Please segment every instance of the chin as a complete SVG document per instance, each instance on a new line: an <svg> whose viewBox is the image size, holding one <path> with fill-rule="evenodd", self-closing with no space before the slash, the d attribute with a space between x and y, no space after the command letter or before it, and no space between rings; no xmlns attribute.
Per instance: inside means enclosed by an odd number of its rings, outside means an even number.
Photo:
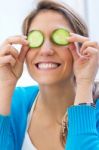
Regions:
<svg viewBox="0 0 99 150"><path fill-rule="evenodd" d="M63 72L62 74L62 70L58 72L54 72L54 74L51 70L51 72L46 72L46 75L44 70L43 74L42 72L40 72L36 73L38 72L34 70L30 72L29 73L33 80L34 80L40 85L57 85L58 86L62 84L66 83L66 81L68 81L71 74L71 72L70 71L66 72Z"/></svg>
<svg viewBox="0 0 99 150"><path fill-rule="evenodd" d="M54 77L56 78L46 77L41 77L43 78L39 77L41 78L36 79L38 78L34 78L35 81L40 85L52 86L55 85L59 86L61 84L66 82L63 82L67 80L65 79L66 80L62 79L61 79Z"/></svg>
<svg viewBox="0 0 99 150"><path fill-rule="evenodd" d="M38 84L41 85L52 85L57 83L58 82L52 79L47 79L49 78L45 79L47 78L43 79L45 78L37 80L35 79Z"/></svg>

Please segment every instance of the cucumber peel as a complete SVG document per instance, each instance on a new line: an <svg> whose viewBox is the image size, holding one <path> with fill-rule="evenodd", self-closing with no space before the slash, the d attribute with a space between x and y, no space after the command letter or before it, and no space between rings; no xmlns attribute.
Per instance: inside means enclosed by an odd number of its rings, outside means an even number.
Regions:
<svg viewBox="0 0 99 150"><path fill-rule="evenodd" d="M68 42L67 38L70 37L70 33L67 29L61 28L54 30L51 37L52 42L53 42L58 45L63 46L65 46L69 44L69 40Z"/></svg>
<svg viewBox="0 0 99 150"><path fill-rule="evenodd" d="M44 37L42 32L38 30L34 30L30 31L27 37L27 39L29 43L29 47L31 48L35 48L39 47L43 44L44 40Z"/></svg>
<svg viewBox="0 0 99 150"><path fill-rule="evenodd" d="M70 33L67 29L63 28L57 28L59 29L55 29L52 33L50 37L51 41L55 44L61 46L65 46L69 44L69 42L67 38L70 37ZM27 38L27 39L29 43L29 47L32 48L37 48L41 46L44 42L44 36L42 32L43 31L37 30L33 30L29 32Z"/></svg>

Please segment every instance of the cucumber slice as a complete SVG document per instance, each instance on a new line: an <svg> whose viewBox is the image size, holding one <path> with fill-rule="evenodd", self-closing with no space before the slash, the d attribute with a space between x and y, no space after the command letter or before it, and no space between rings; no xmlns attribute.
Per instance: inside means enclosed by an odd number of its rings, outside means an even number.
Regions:
<svg viewBox="0 0 99 150"><path fill-rule="evenodd" d="M42 32L38 30L33 30L30 32L29 33L27 37L27 39L29 43L29 47L31 48L35 48L40 47L43 43L44 41L44 37Z"/></svg>
<svg viewBox="0 0 99 150"><path fill-rule="evenodd" d="M67 41L67 37L71 36L70 35L70 33L67 29L61 28L54 30L52 34L51 39L55 44L64 46L69 44L68 39Z"/></svg>

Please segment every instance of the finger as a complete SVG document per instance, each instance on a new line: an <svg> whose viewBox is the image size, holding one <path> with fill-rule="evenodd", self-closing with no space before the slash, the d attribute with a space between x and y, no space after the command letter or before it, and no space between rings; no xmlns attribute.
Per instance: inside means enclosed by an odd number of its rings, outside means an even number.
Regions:
<svg viewBox="0 0 99 150"><path fill-rule="evenodd" d="M9 44L4 47L5 48L2 47L3 50L0 50L0 56L9 55L7 54L12 54L14 56L12 57L18 58L18 53L17 49L12 46Z"/></svg>
<svg viewBox="0 0 99 150"><path fill-rule="evenodd" d="M73 57L74 61L78 59L80 56L80 54L78 48L75 44L70 44L68 48L70 51Z"/></svg>
<svg viewBox="0 0 99 150"><path fill-rule="evenodd" d="M18 59L19 59L19 61L23 63L25 59L25 57L27 53L27 52L29 49L29 47L27 46L22 46Z"/></svg>
<svg viewBox="0 0 99 150"><path fill-rule="evenodd" d="M89 40L88 37L85 37L74 33L70 33L70 35L72 36L68 37L68 41L71 42L77 42L84 43L84 42Z"/></svg>
<svg viewBox="0 0 99 150"><path fill-rule="evenodd" d="M88 56L92 56L96 55L98 57L99 56L99 52L98 49L91 47L89 47L85 49L82 53L84 55Z"/></svg>
<svg viewBox="0 0 99 150"><path fill-rule="evenodd" d="M28 41L27 41L25 36L13 36L8 38L3 42L2 46L6 45L7 44L15 44L28 45L29 44Z"/></svg>
<svg viewBox="0 0 99 150"><path fill-rule="evenodd" d="M82 51L88 47L98 48L98 43L97 42L87 41L84 43L83 44L80 50L81 54L82 52Z"/></svg>
<svg viewBox="0 0 99 150"><path fill-rule="evenodd" d="M8 63L12 65L10 66L14 66L16 62L16 61L15 57L14 59L12 55L6 55L8 56L4 56L0 57L0 66L4 66L8 64Z"/></svg>
<svg viewBox="0 0 99 150"><path fill-rule="evenodd" d="M87 60L91 60L89 59L94 58L94 60L98 62L99 58L99 51L95 48L89 47L85 49L82 53L83 58Z"/></svg>

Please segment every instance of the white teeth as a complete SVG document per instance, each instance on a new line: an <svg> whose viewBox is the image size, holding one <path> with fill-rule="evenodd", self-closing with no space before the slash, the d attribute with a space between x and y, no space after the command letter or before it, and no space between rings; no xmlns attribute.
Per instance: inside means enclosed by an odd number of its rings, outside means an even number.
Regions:
<svg viewBox="0 0 99 150"><path fill-rule="evenodd" d="M50 63L41 63L39 64L38 65L39 70L40 69L44 69L57 68L58 66L58 64Z"/></svg>

